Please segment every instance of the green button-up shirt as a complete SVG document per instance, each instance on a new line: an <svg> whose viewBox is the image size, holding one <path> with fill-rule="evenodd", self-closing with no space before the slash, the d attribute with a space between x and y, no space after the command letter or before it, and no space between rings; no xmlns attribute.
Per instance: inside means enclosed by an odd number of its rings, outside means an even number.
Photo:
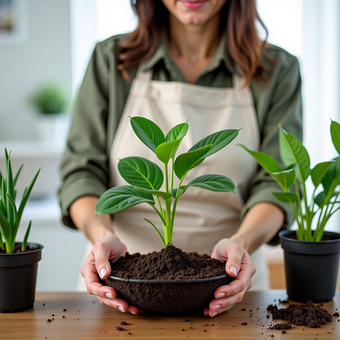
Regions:
<svg viewBox="0 0 340 340"><path fill-rule="evenodd" d="M130 81L126 81L117 70L118 43L126 37L123 35L117 35L97 44L92 55L75 103L72 122L66 147L60 169L62 179L59 194L63 222L69 227L76 228L69 214L69 207L78 198L86 195L101 196L109 187L109 159L116 130L130 90L131 84L136 75L137 67L129 68ZM281 48L269 45L262 63L268 69L263 73L267 83L251 80L250 87L253 95L260 135L260 151L271 154L281 165L278 143L278 123L286 130L294 134L302 140L302 116L301 81L298 62L296 58ZM284 228L290 226L293 221L293 215L289 205L278 201L271 193L281 189L260 166L250 185L250 190L240 217L241 221L251 206L261 202L271 202L282 208L286 216ZM234 63L228 54L225 39L221 39L216 55L212 61L196 80L196 85L220 88L232 87L232 76L235 71ZM169 55L165 35L153 56L143 63L143 70L153 69L152 80L186 82L185 78ZM240 152L244 152L240 147Z"/></svg>

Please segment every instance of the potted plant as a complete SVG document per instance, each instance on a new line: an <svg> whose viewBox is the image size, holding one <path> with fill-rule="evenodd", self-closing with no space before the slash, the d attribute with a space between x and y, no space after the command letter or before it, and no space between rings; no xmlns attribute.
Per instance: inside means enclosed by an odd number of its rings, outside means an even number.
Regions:
<svg viewBox="0 0 340 340"><path fill-rule="evenodd" d="M340 156L329 161L321 162L310 168L310 158L308 152L300 141L292 134L285 132L279 125L279 137L280 155L285 168L281 169L278 163L269 155L262 152L252 151L243 146L256 160L261 167L281 186L282 192L274 192L273 195L280 201L291 205L297 225L297 231L284 230L279 233L284 252L287 292L290 299L303 302L310 300L317 302L323 302L330 301L335 294L335 290L339 263L340 241L340 233L326 232L324 230L329 220L339 208L339 202L338 197L340 193L338 189L340 182ZM332 141L336 150L340 155L340 126L336 121L331 121L330 132ZM307 182L310 178L313 185L313 190L311 197L307 195Z"/></svg>
<svg viewBox="0 0 340 340"><path fill-rule="evenodd" d="M201 255L184 252L173 246L172 238L175 225L176 208L180 197L191 187L195 187L220 192L234 192L235 186L232 180L224 176L213 174L204 175L194 179L187 183L183 183L188 172L199 165L208 157L228 145L238 135L239 130L232 129L219 131L204 138L191 147L189 151L176 157L177 150L189 127L187 122L174 126L165 137L163 131L153 122L143 117L132 117L130 121L133 130L139 139L156 154L157 158L164 165L164 171L156 164L144 158L138 157L128 157L120 160L118 164L119 173L129 185L113 187L105 192L100 198L96 206L96 214L113 214L141 203L146 203L150 205L158 216L163 226L163 234L156 225L156 221L145 220L156 230L165 248L160 251L145 255L135 254L127 254L124 258L120 258L112 267L111 275L105 282L115 289L119 297L143 310L162 313L175 313L184 312L205 308L214 297L214 292L219 286L227 284L233 279L225 273L225 265L207 255ZM139 266L145 268L147 272L155 272L157 263L161 274L148 279L143 276L134 277L126 273L126 269L137 266L140 260L144 262ZM198 260L203 270L210 274L201 276L200 271L192 268L183 269L177 277L175 273L169 275L169 271L180 263ZM178 187L174 188L174 175L179 179ZM171 264L162 261L172 260ZM164 181L164 190L161 189Z"/></svg>
<svg viewBox="0 0 340 340"><path fill-rule="evenodd" d="M35 243L27 243L28 238L31 226L31 221L29 222L25 236L22 242L15 241L23 212L28 199L40 171L39 169L28 187L25 188L20 204L17 207L16 200L16 191L15 186L23 166L18 169L17 173L13 177L10 155L5 147L6 171L6 176L4 178L0 170L0 312L14 312L28 309L32 307L34 302L37 270L37 265L41 258L42 245Z"/></svg>
<svg viewBox="0 0 340 340"><path fill-rule="evenodd" d="M59 144L66 139L67 129L67 118L66 114L68 106L68 101L66 93L62 86L55 83L50 83L40 87L29 95L28 100L29 105L34 109L37 114L37 120L36 122L37 132L41 141L55 144Z"/></svg>

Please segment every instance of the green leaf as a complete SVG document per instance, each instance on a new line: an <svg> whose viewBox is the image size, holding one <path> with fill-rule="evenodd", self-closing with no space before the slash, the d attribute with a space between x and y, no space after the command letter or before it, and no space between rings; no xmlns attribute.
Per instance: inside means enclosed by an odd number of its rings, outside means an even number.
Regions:
<svg viewBox="0 0 340 340"><path fill-rule="evenodd" d="M168 142L165 142L159 145L156 149L156 155L159 160L165 164L168 164L169 160L173 157L177 150L181 142L181 139L177 140L171 141Z"/></svg>
<svg viewBox="0 0 340 340"><path fill-rule="evenodd" d="M187 153L182 154L177 157L174 166L174 170L177 177L181 180L182 180L189 171L197 166L203 162L209 152L209 151L215 146L211 144L192 151L188 151Z"/></svg>
<svg viewBox="0 0 340 340"><path fill-rule="evenodd" d="M141 117L132 117L130 121L132 128L139 139L149 148L154 152L155 152L158 145L165 142L165 138L162 131L155 123L148 119Z"/></svg>
<svg viewBox="0 0 340 340"><path fill-rule="evenodd" d="M327 196L327 200L326 201L326 196L324 191L322 191L316 196L314 202L321 208L325 205L327 205L335 203L340 203L338 202L331 202L332 197L335 197L338 193L339 192L335 191L330 195L329 195L330 197Z"/></svg>
<svg viewBox="0 0 340 340"><path fill-rule="evenodd" d="M14 191L14 183L12 169L10 157L10 154L7 153L7 149L5 147L6 161L6 167L7 185L7 192L13 199Z"/></svg>
<svg viewBox="0 0 340 340"><path fill-rule="evenodd" d="M171 194L174 199L176 198L176 193L177 195L178 188L175 188L173 189ZM178 198L180 197L185 193L186 189L180 189L179 195Z"/></svg>
<svg viewBox="0 0 340 340"><path fill-rule="evenodd" d="M24 165L25 164L21 164L21 165L18 170L15 176L14 181L14 187L16 185L18 178Z"/></svg>
<svg viewBox="0 0 340 340"><path fill-rule="evenodd" d="M118 164L118 170L123 179L127 182L133 186L137 186L152 190L158 190L162 186L163 182L163 173L161 169L154 163L144 158L140 157L126 157L128 158L121 159Z"/></svg>
<svg viewBox="0 0 340 340"><path fill-rule="evenodd" d="M213 174L206 174L208 175L203 175L194 179L187 184L182 186L181 185L181 189L185 189L189 187L196 187L212 191L219 192L235 192L235 185L233 181L225 176Z"/></svg>
<svg viewBox="0 0 340 340"><path fill-rule="evenodd" d="M270 174L274 173L275 172L281 172L281 169L279 165L273 157L262 152L256 151L252 151L247 148L243 145L239 144L236 144L242 147L249 153L253 156L259 165L266 171Z"/></svg>
<svg viewBox="0 0 340 340"><path fill-rule="evenodd" d="M311 178L315 188L317 188L321 182L323 178L327 172L329 168L334 162L335 161L328 161L330 162L326 162L318 163L311 171Z"/></svg>
<svg viewBox="0 0 340 340"><path fill-rule="evenodd" d="M274 192L273 195L280 201L284 203L293 203L297 201L297 195L295 193L287 192Z"/></svg>
<svg viewBox="0 0 340 340"><path fill-rule="evenodd" d="M22 241L22 246L21 251L25 251L27 242L29 235L31 227L31 222L32 222L30 219L29 224L26 231L23 242Z"/></svg>
<svg viewBox="0 0 340 340"><path fill-rule="evenodd" d="M181 140L184 138L187 133L189 127L188 123L181 123L172 128L168 133L165 140L168 142L170 141Z"/></svg>
<svg viewBox="0 0 340 340"><path fill-rule="evenodd" d="M281 159L286 167L292 164L298 164L297 178L303 183L308 177L310 173L310 158L308 152L296 136L292 134L287 133L283 130L281 126L280 127L279 137L280 151Z"/></svg>
<svg viewBox="0 0 340 340"><path fill-rule="evenodd" d="M165 192L157 190L152 190L136 186L134 186L134 189L138 191L140 191L151 194L151 195L163 198L165 200L167 200L172 197L170 193Z"/></svg>
<svg viewBox="0 0 340 340"><path fill-rule="evenodd" d="M155 204L153 197L149 194L135 190L132 186L118 186L108 190L101 196L96 205L95 211L97 215L100 214L112 214L129 208L141 203L146 203Z"/></svg>
<svg viewBox="0 0 340 340"><path fill-rule="evenodd" d="M11 224L12 228L12 238L14 239L16 235L17 231L19 225L18 214L15 202L14 201L9 195L8 193L7 196L7 197L9 201L12 211L11 213L12 215L13 220L12 225L10 221L8 222Z"/></svg>
<svg viewBox="0 0 340 340"><path fill-rule="evenodd" d="M295 169L288 169L290 170L285 170L278 172L276 172L272 173L272 176L276 178L277 181L281 183L282 187L288 190L289 188L293 183L295 179L296 175Z"/></svg>
<svg viewBox="0 0 340 340"><path fill-rule="evenodd" d="M6 187L6 180L7 179L3 178L0 185L1 192L0 195L0 210L7 219L7 210Z"/></svg>
<svg viewBox="0 0 340 340"><path fill-rule="evenodd" d="M340 153L340 124L334 121L331 121L330 131L331 133L331 137L333 144L335 148L339 155Z"/></svg>
<svg viewBox="0 0 340 340"><path fill-rule="evenodd" d="M320 207L322 207L326 197L324 191L321 192L315 197L314 202Z"/></svg>
<svg viewBox="0 0 340 340"><path fill-rule="evenodd" d="M328 169L322 179L321 182L325 192L326 196L330 196L334 191L337 185L339 185L340 181L340 157L338 157L333 160L334 161Z"/></svg>
<svg viewBox="0 0 340 340"><path fill-rule="evenodd" d="M12 236L12 230L11 226L5 217L0 210L0 227L2 234L3 237L6 242L11 242Z"/></svg>
<svg viewBox="0 0 340 340"><path fill-rule="evenodd" d="M239 133L239 130L235 129L229 129L227 130L223 130L209 135L198 142L193 146L191 147L189 151L191 151L199 149L208 145L213 145L213 148L207 153L205 157L207 157L217 152L226 146L236 138Z"/></svg>
<svg viewBox="0 0 340 340"><path fill-rule="evenodd" d="M22 214L24 209L31 192L38 176L40 172L41 168L39 168L36 174L28 187L25 188L22 199L19 206L18 213L18 219L19 225L21 220Z"/></svg>

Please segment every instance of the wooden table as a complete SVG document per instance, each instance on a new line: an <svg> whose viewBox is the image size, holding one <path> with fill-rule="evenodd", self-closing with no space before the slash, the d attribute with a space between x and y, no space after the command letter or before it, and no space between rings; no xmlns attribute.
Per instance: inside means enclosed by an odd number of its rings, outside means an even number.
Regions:
<svg viewBox="0 0 340 340"><path fill-rule="evenodd" d="M340 317L334 317L332 322L321 328L295 327L283 334L278 330L271 330L270 326L274 323L266 309L269 304L277 304L279 308L287 307L287 304L280 304L278 299L285 300L287 296L284 290L272 290L261 292L251 291L246 294L242 302L229 311L214 318L210 318L203 315L165 316L152 315L142 311L136 316L129 313L123 314L117 310L100 304L96 298L85 293L75 292L37 292L36 301L33 309L23 312L7 314L0 314L0 340L17 339L59 339L136 339L273 339L295 339L330 339L340 339ZM322 306L332 314L340 309L340 291L336 295L332 302L326 303ZM130 325L121 325L122 320ZM123 327L125 330L118 330L117 327ZM186 316L190 318L191 321L186 321ZM247 325L241 324L247 321Z"/></svg>

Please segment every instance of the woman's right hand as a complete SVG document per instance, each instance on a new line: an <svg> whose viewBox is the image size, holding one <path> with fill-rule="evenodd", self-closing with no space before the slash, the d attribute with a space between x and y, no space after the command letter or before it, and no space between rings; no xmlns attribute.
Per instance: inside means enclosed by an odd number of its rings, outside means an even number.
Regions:
<svg viewBox="0 0 340 340"><path fill-rule="evenodd" d="M84 278L88 293L96 296L101 304L110 306L116 308L122 312L128 311L133 314L139 313L137 307L130 305L125 301L118 298L115 290L108 286L103 286L100 282L98 275L103 279L105 279L111 274L111 267L109 262L115 262L120 256L125 256L126 248L117 236L113 235L107 235L100 238L94 245L81 269L81 273Z"/></svg>

